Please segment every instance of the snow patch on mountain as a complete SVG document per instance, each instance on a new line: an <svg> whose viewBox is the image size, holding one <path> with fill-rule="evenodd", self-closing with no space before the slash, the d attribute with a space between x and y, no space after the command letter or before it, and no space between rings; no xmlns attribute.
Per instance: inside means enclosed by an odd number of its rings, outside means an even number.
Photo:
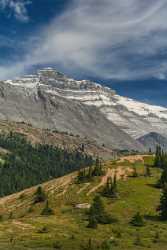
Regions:
<svg viewBox="0 0 167 250"><path fill-rule="evenodd" d="M37 75L31 75L16 79L12 81L8 79L5 83L15 86L24 88L25 89L31 89L35 92L41 89L51 96L57 97L61 97L66 99L74 101L79 102L88 106L94 106L98 108L108 120L112 121L116 125L127 133L136 138L140 137L151 132L157 132L163 135L167 135L167 108L148 104L144 103L125 97L123 97L115 93L115 91L110 88L101 85L88 80L77 81L73 79L69 78L63 74L51 68L46 68L38 71Z"/></svg>

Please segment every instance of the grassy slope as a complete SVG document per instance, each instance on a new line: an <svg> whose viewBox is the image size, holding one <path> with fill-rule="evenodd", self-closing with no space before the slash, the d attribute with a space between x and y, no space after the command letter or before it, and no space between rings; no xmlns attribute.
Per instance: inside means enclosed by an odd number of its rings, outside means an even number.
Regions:
<svg viewBox="0 0 167 250"><path fill-rule="evenodd" d="M93 239L94 244L99 245L103 240L107 240L114 236L118 246L113 246L112 249L123 250L131 249L135 250L140 249L165 250L167 243L167 223L161 222L157 216L156 209L159 203L160 191L153 187L160 175L159 170L152 169L153 176L149 178L142 176L144 172L143 162L130 163L126 161L119 163L106 162L106 168L116 168L121 165L126 168L136 166L141 176L137 178L129 178L125 181L119 181L118 190L119 188L119 199L114 201L106 198L103 198L107 211L119 221L110 225L99 225L97 230L86 228L87 223L85 210L78 210L73 207L73 204L86 203L90 203L95 194L93 192L89 197L86 193L100 182L99 178L94 179L83 191L78 194L77 193L85 184L78 185L73 183L73 179L76 173L61 178L44 184L43 187L48 194L50 206L54 209L55 215L47 217L39 216L44 204L32 205L33 194L36 188L32 188L17 194L4 198L0 200L0 213L3 214L3 219L0 225L0 249L14 249L25 250L32 249L49 250L54 249L53 244L57 241L62 242L62 250L79 250L81 244L86 243L90 237ZM146 217L145 222L145 226L141 228L136 228L130 225L129 222L134 214L138 209ZM154 242L155 236L158 231L161 236L157 243ZM135 242L138 235L141 239L141 243L138 247ZM44 226L48 231L44 233L39 232ZM8 219L9 215L12 210L12 219ZM147 157L145 160L148 161Z"/></svg>

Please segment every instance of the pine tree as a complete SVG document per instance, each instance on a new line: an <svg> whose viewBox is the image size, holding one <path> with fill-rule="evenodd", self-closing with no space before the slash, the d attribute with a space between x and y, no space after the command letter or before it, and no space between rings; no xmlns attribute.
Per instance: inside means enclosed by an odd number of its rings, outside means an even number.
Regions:
<svg viewBox="0 0 167 250"><path fill-rule="evenodd" d="M156 150L155 158L154 161L154 165L155 167L164 168L166 165L167 167L167 156L163 151L159 145L157 145Z"/></svg>
<svg viewBox="0 0 167 250"><path fill-rule="evenodd" d="M92 172L92 176L100 176L104 175L104 172L102 167L102 163L100 159L98 158L96 158L95 165L95 166Z"/></svg>
<svg viewBox="0 0 167 250"><path fill-rule="evenodd" d="M113 180L110 176L107 180L107 181L106 185L103 190L102 193L103 196L111 198L117 198L117 182L116 175L115 173Z"/></svg>
<svg viewBox="0 0 167 250"><path fill-rule="evenodd" d="M131 223L134 227L135 226L139 227L144 226L144 222L143 218L139 212L137 212L133 217L131 221Z"/></svg>
<svg viewBox="0 0 167 250"><path fill-rule="evenodd" d="M97 217L90 214L89 217L88 222L88 226L86 227L96 229L98 225L98 223L96 218Z"/></svg>
<svg viewBox="0 0 167 250"><path fill-rule="evenodd" d="M46 200L46 196L41 186L39 186L36 191L34 195L34 203L38 203L43 202Z"/></svg>
<svg viewBox="0 0 167 250"><path fill-rule="evenodd" d="M103 224L107 224L111 223L111 219L106 212L104 208L103 202L102 201L99 195L96 195L94 199L89 211L89 221L93 219L92 218L97 221L97 223Z"/></svg>
<svg viewBox="0 0 167 250"><path fill-rule="evenodd" d="M49 207L48 199L47 201L44 208L41 213L41 215L50 216L48 215L53 215L54 214L53 210Z"/></svg>
<svg viewBox="0 0 167 250"><path fill-rule="evenodd" d="M163 188L160 200L160 207L159 207L161 219L167 221L167 183Z"/></svg>
<svg viewBox="0 0 167 250"><path fill-rule="evenodd" d="M151 177L151 171L149 166L146 166L145 171L145 176L147 177Z"/></svg>
<svg viewBox="0 0 167 250"><path fill-rule="evenodd" d="M134 177L134 178L138 177L138 175L136 167L134 167L134 169L132 177Z"/></svg>
<svg viewBox="0 0 167 250"><path fill-rule="evenodd" d="M167 183L167 167L165 167L162 172L160 179L159 178L158 182L156 186L159 188L163 188Z"/></svg>

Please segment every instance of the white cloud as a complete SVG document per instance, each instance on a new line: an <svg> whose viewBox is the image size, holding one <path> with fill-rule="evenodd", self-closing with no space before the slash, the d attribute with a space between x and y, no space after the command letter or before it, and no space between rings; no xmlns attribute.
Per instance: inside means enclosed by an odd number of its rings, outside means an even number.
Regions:
<svg viewBox="0 0 167 250"><path fill-rule="evenodd" d="M27 22L29 19L28 13L27 12L27 8L26 8L28 4L32 3L31 2L26 0L0 0L0 8L4 10L6 10L6 9L10 11L9 15L10 14L12 13L15 17L17 19L23 22Z"/></svg>
<svg viewBox="0 0 167 250"><path fill-rule="evenodd" d="M166 74L167 64L164 52L167 48L167 27L166 23L167 9L167 0L148 0L90 0L74 0L70 7L64 11L62 15L54 20L43 32L39 34L40 40L35 44L35 48L30 47L27 52L24 61L20 62L10 69L12 76L36 64L54 64L58 65L67 72L76 73L84 72L85 74L104 78L123 79L131 79L153 77L164 78ZM3 77L3 68L1 68L2 75Z"/></svg>

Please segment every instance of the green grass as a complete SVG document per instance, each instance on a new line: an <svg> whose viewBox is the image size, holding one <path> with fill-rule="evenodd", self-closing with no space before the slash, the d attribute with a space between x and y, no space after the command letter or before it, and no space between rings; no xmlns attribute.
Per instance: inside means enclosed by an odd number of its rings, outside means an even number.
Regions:
<svg viewBox="0 0 167 250"><path fill-rule="evenodd" d="M138 161L135 165L140 177L134 178L130 178L126 181L119 181L118 186L119 196L117 200L102 198L106 209L111 216L117 219L117 222L109 225L98 225L98 229L89 229L86 227L87 223L87 216L85 210L74 209L73 204L91 202L95 194L89 196L85 195L90 188L98 184L100 178L95 178L84 191L77 195L77 191L85 184L72 184L65 195L61 197L56 197L56 194L49 193L49 204L54 209L55 215L49 216L39 216L44 204L37 204L32 207L32 211L27 213L28 208L20 207L14 213L15 220L5 220L0 223L0 249L15 249L22 250L26 249L45 250L57 249L52 247L60 242L62 246L61 250L81 250L80 246L87 243L91 237L96 249L104 240L115 239L111 249L114 250L126 250L130 249L135 250L139 249L144 250L150 249L155 250L165 250L167 245L167 223L160 221L156 209L159 204L160 194L160 190L155 188L154 185L157 181L160 175L160 170L151 167L152 177L144 177L144 164ZM137 228L130 224L131 218L138 210L145 217L145 227ZM125 167L134 165L126 162L124 162ZM22 200L26 200L26 196L17 201L18 205ZM145 162L151 162L151 158L146 158ZM159 232L159 238L155 237Z"/></svg>
<svg viewBox="0 0 167 250"><path fill-rule="evenodd" d="M154 158L151 154L150 156L145 156L144 159L145 164L152 166L153 166L154 162Z"/></svg>

